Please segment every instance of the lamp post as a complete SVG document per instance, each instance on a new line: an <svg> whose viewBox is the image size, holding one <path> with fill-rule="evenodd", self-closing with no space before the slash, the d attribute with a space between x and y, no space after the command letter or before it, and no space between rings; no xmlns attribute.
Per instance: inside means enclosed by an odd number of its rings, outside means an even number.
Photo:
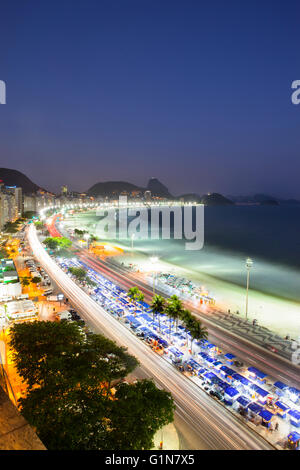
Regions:
<svg viewBox="0 0 300 470"><path fill-rule="evenodd" d="M87 250L89 250L89 242L90 236L87 232L85 235L84 233L84 237L87 243Z"/></svg>
<svg viewBox="0 0 300 470"><path fill-rule="evenodd" d="M246 321L248 318L248 296L249 288L250 274L250 270L253 264L253 260L252 262L251 258L247 258L246 262L247 276L246 296Z"/></svg>
<svg viewBox="0 0 300 470"><path fill-rule="evenodd" d="M134 232L131 236L131 256L133 256L134 241L135 236Z"/></svg>
<svg viewBox="0 0 300 470"><path fill-rule="evenodd" d="M158 261L158 257L154 256L150 258L150 261L153 266L152 275L153 273L153 294L155 294L155 277L156 273L154 265L155 267L155 265Z"/></svg>

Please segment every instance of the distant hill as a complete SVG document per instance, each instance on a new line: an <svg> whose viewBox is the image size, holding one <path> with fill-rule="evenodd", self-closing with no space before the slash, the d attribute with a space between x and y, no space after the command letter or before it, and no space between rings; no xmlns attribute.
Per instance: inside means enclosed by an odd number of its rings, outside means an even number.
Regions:
<svg viewBox="0 0 300 470"><path fill-rule="evenodd" d="M6 186L16 186L21 187L24 193L32 193L37 192L41 188L30 180L28 177L21 172L13 169L4 168L0 168L0 178Z"/></svg>
<svg viewBox="0 0 300 470"><path fill-rule="evenodd" d="M204 195L201 199L201 203L208 206L223 205L233 205L234 203L233 201L229 199L218 193L212 193L210 194Z"/></svg>
<svg viewBox="0 0 300 470"><path fill-rule="evenodd" d="M151 178L149 181L146 189L150 191L151 191L151 195L155 196L168 198L173 199L173 197L169 192L168 188L164 185L156 178Z"/></svg>
<svg viewBox="0 0 300 470"><path fill-rule="evenodd" d="M151 195L160 197L171 198L173 197L169 192L167 187L161 183L157 178L151 178L148 183L146 188L135 185L134 184L122 181L118 181L100 182L95 184L90 188L88 189L87 193L91 196L97 197L98 196L107 197L120 194L123 192L129 193L138 191L143 193L147 190L151 191Z"/></svg>
<svg viewBox="0 0 300 470"><path fill-rule="evenodd" d="M270 195L264 194L254 194L256 195L244 196L227 196L236 203L241 204L248 204L271 205L276 206L281 205L299 205L300 201L295 199L283 199L275 197Z"/></svg>
<svg viewBox="0 0 300 470"><path fill-rule="evenodd" d="M126 182L122 181L110 181L108 182L100 182L95 184L87 191L88 195L96 197L99 196L107 197L121 194L122 192L143 191L145 190L131 183Z"/></svg>

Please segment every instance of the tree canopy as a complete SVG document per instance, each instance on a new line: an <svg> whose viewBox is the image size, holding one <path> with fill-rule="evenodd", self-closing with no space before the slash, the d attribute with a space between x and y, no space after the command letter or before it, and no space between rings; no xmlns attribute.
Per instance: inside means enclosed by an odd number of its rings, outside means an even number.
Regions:
<svg viewBox="0 0 300 470"><path fill-rule="evenodd" d="M92 334L86 335L76 323L63 321L59 322L39 322L16 324L10 330L10 345L14 351L13 358L18 372L28 387L26 397L19 400L21 411L30 424L36 428L38 434L48 449L90 450L109 449L139 449L152 447L154 434L161 426L173 420L174 403L170 394L157 388L153 382L146 380L132 384L122 383L122 379L134 370L139 362L123 348L101 335Z"/></svg>
<svg viewBox="0 0 300 470"><path fill-rule="evenodd" d="M56 251L56 250L69 248L72 244L71 240L65 237L47 237L43 242L49 250L50 249Z"/></svg>

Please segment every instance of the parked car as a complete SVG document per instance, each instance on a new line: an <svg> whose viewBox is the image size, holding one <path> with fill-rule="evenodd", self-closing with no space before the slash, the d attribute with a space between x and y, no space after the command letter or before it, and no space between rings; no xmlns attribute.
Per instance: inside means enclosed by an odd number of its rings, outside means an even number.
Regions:
<svg viewBox="0 0 300 470"><path fill-rule="evenodd" d="M223 398L221 393L213 390L212 390L208 393L212 396L220 400L222 400L222 398Z"/></svg>

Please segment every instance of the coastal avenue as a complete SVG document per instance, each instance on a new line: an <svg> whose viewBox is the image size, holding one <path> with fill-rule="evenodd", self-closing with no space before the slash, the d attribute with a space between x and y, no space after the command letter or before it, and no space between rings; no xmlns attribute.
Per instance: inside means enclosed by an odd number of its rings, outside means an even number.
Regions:
<svg viewBox="0 0 300 470"><path fill-rule="evenodd" d="M249 342L242 337L236 337L233 333L214 323L194 306L184 302L209 330L209 334L210 340L214 342L223 349L227 349L231 352L235 354L241 359L263 369L269 376L275 377L295 387L300 387L300 368L290 362L263 349L259 346ZM97 259L88 253L86 249L79 252L80 259L85 263L91 267L127 290L134 285L138 286L142 290L145 295L145 300L149 302L153 294L149 286L138 279L130 277L121 266L112 265L108 262ZM166 296L165 294L161 293L156 289L156 293Z"/></svg>
<svg viewBox="0 0 300 470"><path fill-rule="evenodd" d="M130 332L125 326L120 323L95 302L60 269L43 248L38 239L34 226L27 227L27 237L34 255L72 303L81 313L82 317L99 332L128 348L129 353L137 357L141 365L139 373L141 376L152 377L158 385L171 392L176 404L176 424L179 431L183 434L189 449L211 449L254 450L258 449L269 450L274 448L255 432L241 423L224 408L201 390L191 381L182 376L172 365L165 361Z"/></svg>

